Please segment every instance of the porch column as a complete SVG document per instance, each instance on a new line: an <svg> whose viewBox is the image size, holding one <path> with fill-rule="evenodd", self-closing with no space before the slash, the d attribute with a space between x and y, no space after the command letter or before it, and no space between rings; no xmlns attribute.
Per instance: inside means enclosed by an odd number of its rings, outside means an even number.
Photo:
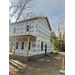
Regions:
<svg viewBox="0 0 75 75"><path fill-rule="evenodd" d="M16 43L16 39L15 37L14 46L14 55L15 55Z"/></svg>
<svg viewBox="0 0 75 75"><path fill-rule="evenodd" d="M27 47L27 55L28 57L29 47L29 42L30 38L28 36Z"/></svg>
<svg viewBox="0 0 75 75"><path fill-rule="evenodd" d="M11 46L11 42L9 42L9 51L10 53Z"/></svg>

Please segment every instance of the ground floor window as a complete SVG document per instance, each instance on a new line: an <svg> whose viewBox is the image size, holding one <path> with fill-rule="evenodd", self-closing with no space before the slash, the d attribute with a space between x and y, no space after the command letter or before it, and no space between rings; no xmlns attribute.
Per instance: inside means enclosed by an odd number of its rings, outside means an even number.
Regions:
<svg viewBox="0 0 75 75"><path fill-rule="evenodd" d="M22 51L24 48L24 42L22 42L21 47Z"/></svg>
<svg viewBox="0 0 75 75"><path fill-rule="evenodd" d="M16 49L18 49L18 42L16 42Z"/></svg>
<svg viewBox="0 0 75 75"><path fill-rule="evenodd" d="M29 51L31 48L31 42L29 42Z"/></svg>

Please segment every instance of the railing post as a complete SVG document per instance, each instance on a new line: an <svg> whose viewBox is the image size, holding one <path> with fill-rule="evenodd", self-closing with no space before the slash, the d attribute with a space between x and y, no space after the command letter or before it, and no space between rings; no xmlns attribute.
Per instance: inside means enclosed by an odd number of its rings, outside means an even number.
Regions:
<svg viewBox="0 0 75 75"><path fill-rule="evenodd" d="M27 55L28 57L29 47L29 42L30 38L28 36L27 47Z"/></svg>

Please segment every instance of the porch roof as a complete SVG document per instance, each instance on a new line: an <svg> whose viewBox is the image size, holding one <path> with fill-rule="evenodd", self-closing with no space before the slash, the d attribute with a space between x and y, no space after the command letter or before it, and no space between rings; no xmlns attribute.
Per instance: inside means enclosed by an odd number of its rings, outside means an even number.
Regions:
<svg viewBox="0 0 75 75"><path fill-rule="evenodd" d="M22 34L20 35L11 35L10 34L9 39L12 38L29 38L27 37L34 39L38 37L32 34Z"/></svg>

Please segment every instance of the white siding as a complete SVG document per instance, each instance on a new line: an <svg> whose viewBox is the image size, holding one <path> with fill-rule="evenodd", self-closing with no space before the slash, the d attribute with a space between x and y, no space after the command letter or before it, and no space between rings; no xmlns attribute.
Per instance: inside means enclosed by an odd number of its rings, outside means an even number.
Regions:
<svg viewBox="0 0 75 75"><path fill-rule="evenodd" d="M32 20L30 21L20 23L14 24L9 25L9 35L15 35L26 34L30 33L31 34L36 35L36 28L35 30L36 26L35 28L36 20ZM26 31L27 26L28 24L30 28L29 27L29 32ZM16 28L16 32L14 34L14 28ZM32 29L32 27L33 27L33 28Z"/></svg>
<svg viewBox="0 0 75 75"><path fill-rule="evenodd" d="M47 22L46 19L40 18L42 19L37 19L25 22L14 24L10 25L9 28L9 35L16 35L25 34L29 33L37 36L37 38L35 40L31 39L29 40L32 42L32 46L30 51L29 49L29 55L34 55L38 54L45 53L45 44L47 44L47 52L49 52L53 51L53 47L51 43L50 42L50 30ZM26 56L27 44L27 39L17 39L17 40L19 43L19 49L16 49L16 54ZM24 41L25 43L25 44L24 47L25 45L24 50L21 50L21 42ZM29 32L26 32L26 26L29 25L30 27L30 28ZM41 41L43 41L43 51L41 51ZM13 33L14 29L15 27L16 29L16 33ZM12 41L14 40L9 40ZM24 29L21 29L22 28Z"/></svg>
<svg viewBox="0 0 75 75"><path fill-rule="evenodd" d="M36 26L37 30L36 29L37 35L38 36L37 39L36 43L37 41L36 45L37 44L37 48L36 48L38 52L46 53L45 52L45 44L47 44L47 52L49 52L53 51L53 47L51 43L50 42L50 30L47 22L46 19L38 19L36 24L37 28ZM41 45L41 41L43 41L43 51L41 51ZM38 47L39 44L40 46Z"/></svg>

